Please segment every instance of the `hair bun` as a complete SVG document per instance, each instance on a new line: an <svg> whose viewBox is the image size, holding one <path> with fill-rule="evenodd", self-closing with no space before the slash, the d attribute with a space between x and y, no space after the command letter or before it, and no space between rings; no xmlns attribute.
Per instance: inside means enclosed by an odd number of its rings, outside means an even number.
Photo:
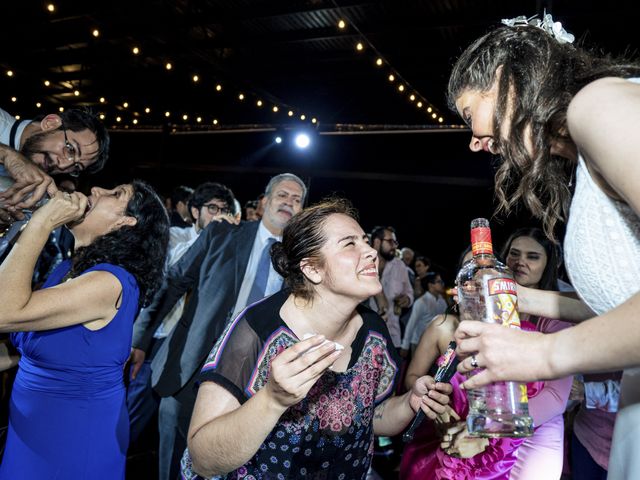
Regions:
<svg viewBox="0 0 640 480"><path fill-rule="evenodd" d="M287 278L290 274L288 260L287 256L284 250L283 242L278 241L271 246L270 253L273 267L276 272L283 278Z"/></svg>

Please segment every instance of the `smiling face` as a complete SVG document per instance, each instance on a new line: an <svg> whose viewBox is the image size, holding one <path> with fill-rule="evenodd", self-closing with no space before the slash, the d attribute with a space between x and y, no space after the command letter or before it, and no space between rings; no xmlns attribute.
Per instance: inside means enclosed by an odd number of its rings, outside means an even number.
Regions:
<svg viewBox="0 0 640 480"><path fill-rule="evenodd" d="M70 228L76 239L77 246L88 245L100 236L104 235L125 225L133 226L136 222L135 218L125 214L127 206L133 195L133 186L129 184L125 184L109 190L94 186L91 190L91 194L88 198L87 211L85 215L81 221Z"/></svg>
<svg viewBox="0 0 640 480"><path fill-rule="evenodd" d="M546 267L548 259L547 254L543 246L530 236L516 237L512 242L507 255L506 261L507 265L514 273L516 281L523 286L533 288L538 288L541 279Z"/></svg>
<svg viewBox="0 0 640 480"><path fill-rule="evenodd" d="M49 174L70 173L74 172L79 173L84 170L96 161L99 147L95 133L88 129L76 131L62 129L62 121L58 115L48 115L40 124L41 131L33 134L24 139L21 152ZM67 141L74 153L70 155Z"/></svg>
<svg viewBox="0 0 640 480"><path fill-rule="evenodd" d="M321 265L316 265L311 273L303 267L303 271L316 285L317 290L325 290L337 295L349 297L359 302L379 293L382 289L378 272L378 259L376 251L369 245L367 236L358 223L352 218L343 214L332 214L326 220L323 227L323 231L326 241L320 250L322 260Z"/></svg>
<svg viewBox="0 0 640 480"><path fill-rule="evenodd" d="M301 211L302 207L302 199L303 191L301 186L297 182L290 180L283 180L274 186L269 196L264 197L262 201L264 204L264 212L262 220L267 228L273 233L279 235L293 215Z"/></svg>

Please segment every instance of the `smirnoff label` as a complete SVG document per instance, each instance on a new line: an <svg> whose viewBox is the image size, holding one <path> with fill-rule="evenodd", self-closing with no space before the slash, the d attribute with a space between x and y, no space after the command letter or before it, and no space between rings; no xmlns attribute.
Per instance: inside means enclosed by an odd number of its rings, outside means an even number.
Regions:
<svg viewBox="0 0 640 480"><path fill-rule="evenodd" d="M476 227L471 229L471 236L472 252L474 256L481 254L493 254L492 240L491 237L491 231L489 227Z"/></svg>
<svg viewBox="0 0 640 480"><path fill-rule="evenodd" d="M507 294L517 296L517 289L515 281L509 278L493 278L488 281L488 289L489 295Z"/></svg>
<svg viewBox="0 0 640 480"><path fill-rule="evenodd" d="M519 316L517 310L517 289L515 281L511 278L505 277L486 278L487 308L487 313L489 321L493 323L501 324L506 327L519 328L520 324Z"/></svg>

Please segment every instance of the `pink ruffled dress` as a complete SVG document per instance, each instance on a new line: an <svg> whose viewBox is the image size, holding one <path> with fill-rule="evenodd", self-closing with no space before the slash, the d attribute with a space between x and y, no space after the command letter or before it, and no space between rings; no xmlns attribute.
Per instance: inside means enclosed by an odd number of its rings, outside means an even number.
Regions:
<svg viewBox="0 0 640 480"><path fill-rule="evenodd" d="M516 463L518 447L525 441L521 438L502 438L490 439L487 448L481 453L471 458L465 459L448 456L439 446L441 441L436 433L432 422L426 421L416 431L413 441L406 446L402 457L400 471L400 479L472 480L508 480L512 469ZM466 392L459 387L467 378L457 372L451 380L453 391L449 403L462 420L467 417L469 408ZM527 384L527 389L529 398L535 397L544 387L544 381ZM527 322L523 322L522 328L526 330L535 330L534 326ZM440 356L438 364L443 360Z"/></svg>

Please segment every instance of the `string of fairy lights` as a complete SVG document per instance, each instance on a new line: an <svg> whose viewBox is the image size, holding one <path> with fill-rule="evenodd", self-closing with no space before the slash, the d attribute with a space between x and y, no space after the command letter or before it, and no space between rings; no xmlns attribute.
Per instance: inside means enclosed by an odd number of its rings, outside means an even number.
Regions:
<svg viewBox="0 0 640 480"><path fill-rule="evenodd" d="M152 114L161 114L165 122L174 123L180 122L211 127L222 127L222 122L220 116L168 110L142 104L136 105L126 100L111 101L103 96L91 99L81 93L79 84L66 81L57 83L45 78L42 85L47 88L63 90L55 96L78 101L82 100L83 104L92 106L98 113L100 119L112 124L113 128L148 125ZM352 29L358 33L358 40L354 47L357 55L370 55L372 63L376 69L384 69L388 83L419 110L425 112L432 121L442 123L444 119L438 112L435 106L430 102L401 75L347 17L343 16L337 23L337 28L341 31ZM225 84L221 81L206 80L202 74L196 73L186 74L194 86L208 84L210 93L216 95L230 94L238 103L253 105L256 109L269 110L280 118L274 118L274 123L283 118L288 121L310 123L316 127L319 123L318 118L272 97L268 99L253 92L240 90L236 87ZM164 70L175 73L176 67L172 60L162 60ZM134 56L143 55L143 46L138 44L130 47L130 54ZM102 32L97 28L92 28L90 33L93 38L101 38ZM51 15L57 11L56 5L50 2L45 8ZM5 73L10 78L17 77L18 73L8 67ZM37 109L45 109L44 101L38 101L34 104ZM18 98L13 95L10 99L12 103L18 103ZM57 105L58 111L63 112L66 106ZM15 114L16 119L21 119L20 114Z"/></svg>
<svg viewBox="0 0 640 480"><path fill-rule="evenodd" d="M358 55L365 55L370 52L369 56L373 65L377 69L384 69L388 83L404 98L414 105L420 111L426 113L431 120L438 123L443 123L444 117L439 113L437 108L430 102L402 76L376 48L373 44L362 32L355 23L349 20L347 16L341 13L342 18L337 21L337 26L339 30L345 32L352 28L357 34L358 39L354 47ZM334 0L335 8L341 9Z"/></svg>

